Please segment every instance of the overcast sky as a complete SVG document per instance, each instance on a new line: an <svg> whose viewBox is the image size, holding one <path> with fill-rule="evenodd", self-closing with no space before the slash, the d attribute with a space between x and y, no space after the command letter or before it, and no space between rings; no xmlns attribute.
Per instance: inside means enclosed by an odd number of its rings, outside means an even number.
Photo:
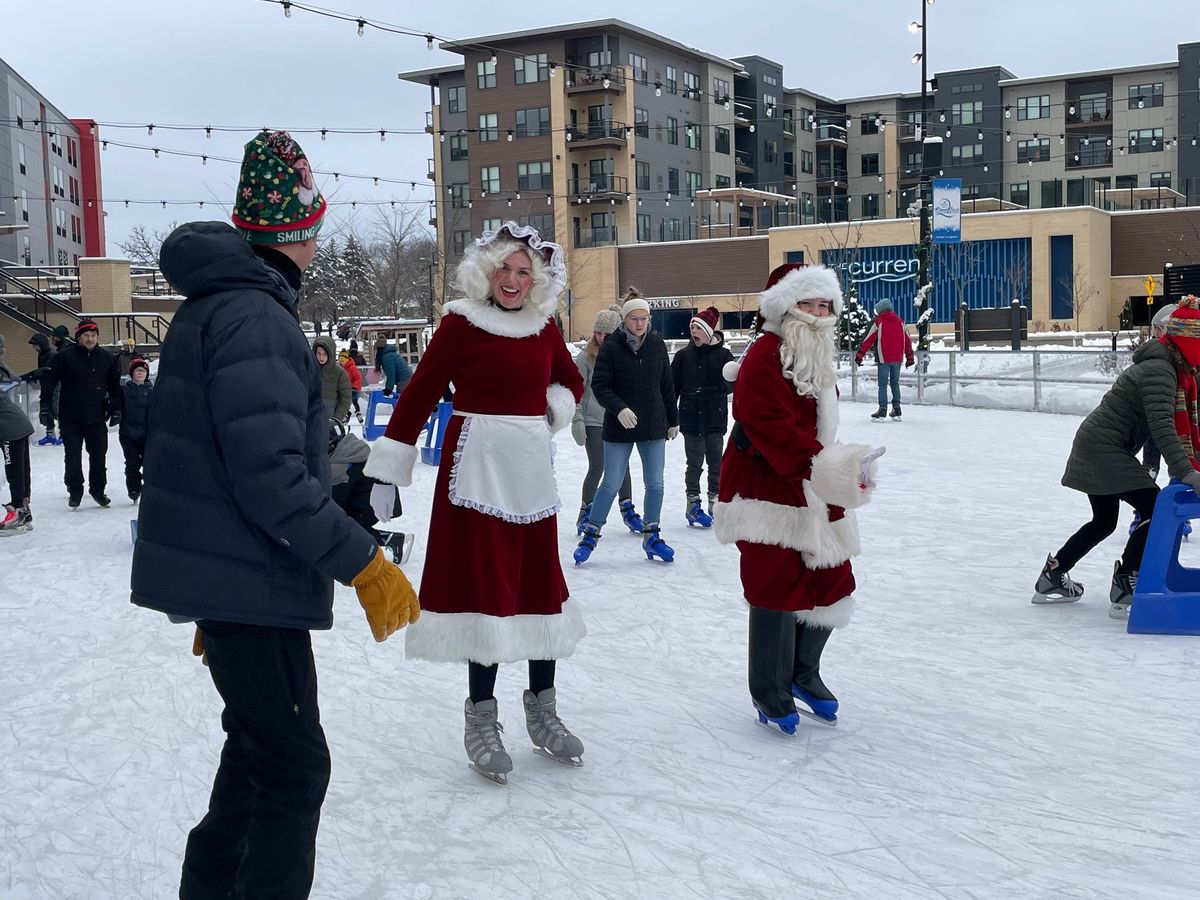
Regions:
<svg viewBox="0 0 1200 900"><path fill-rule="evenodd" d="M374 134L299 137L316 169L416 180L418 188L322 177L323 190L333 201L424 201L430 197L424 161L433 154L430 137L422 132L429 90L397 79L397 72L454 64L462 58L436 49L429 53L424 39L368 31L361 39L353 25L298 11L286 19L280 7L260 0L6 0L0 55L68 116L143 125L135 129L102 129L114 141L240 158L243 145L257 127L363 127ZM370 0L318 0L313 5L459 39L610 15L721 57L757 54L782 63L787 87L804 87L834 98L919 90L919 70L908 61L920 41L905 26L920 14L920 0L839 0L835 2L649 3L615 0L600 4L502 4L465 0L419 4ZM930 71L1000 64L1022 77L1176 60L1178 43L1200 40L1195 0L1151 0L1140 5L1104 0L1082 4L1041 0L939 0L929 9ZM224 218L236 185L237 165L178 158L110 146L102 157L109 254L135 223L158 229L173 220ZM149 123L246 125L244 133L146 133ZM367 228L375 213L369 208L334 207L333 214ZM123 207L121 199L207 201L163 210L160 205ZM418 134L377 136L380 128L417 130ZM1194 22L1190 33L1174 26Z"/></svg>

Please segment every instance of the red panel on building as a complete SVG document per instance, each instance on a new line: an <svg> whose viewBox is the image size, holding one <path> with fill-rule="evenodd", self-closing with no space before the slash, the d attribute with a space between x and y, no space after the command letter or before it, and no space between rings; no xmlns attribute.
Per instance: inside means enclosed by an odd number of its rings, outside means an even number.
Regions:
<svg viewBox="0 0 1200 900"><path fill-rule="evenodd" d="M82 184L82 208L84 228L84 257L104 257L106 253L102 191L99 127L92 119L70 119L79 136L80 146L79 162Z"/></svg>

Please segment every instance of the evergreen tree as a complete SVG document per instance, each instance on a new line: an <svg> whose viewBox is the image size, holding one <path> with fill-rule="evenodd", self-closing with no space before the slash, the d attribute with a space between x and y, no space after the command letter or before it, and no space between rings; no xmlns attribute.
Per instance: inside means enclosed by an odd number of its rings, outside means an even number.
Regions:
<svg viewBox="0 0 1200 900"><path fill-rule="evenodd" d="M341 313L353 315L370 315L388 311L380 308L380 298L375 274L367 250L352 233L347 239L341 254L341 269L344 275L343 295L344 301Z"/></svg>
<svg viewBox="0 0 1200 900"><path fill-rule="evenodd" d="M837 332L838 346L842 351L854 353L865 338L872 322L871 316L858 305L856 287L852 284L846 296L842 312L837 323Z"/></svg>
<svg viewBox="0 0 1200 900"><path fill-rule="evenodd" d="M318 333L324 331L331 332L334 324L344 308L347 278L342 253L342 248L334 236L319 242L312 264L306 272L302 285L299 309L301 320L312 320Z"/></svg>

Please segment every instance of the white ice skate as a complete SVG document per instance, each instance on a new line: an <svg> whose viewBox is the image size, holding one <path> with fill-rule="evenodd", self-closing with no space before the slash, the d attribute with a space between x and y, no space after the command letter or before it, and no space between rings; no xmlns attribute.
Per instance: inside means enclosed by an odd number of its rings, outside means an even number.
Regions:
<svg viewBox="0 0 1200 900"><path fill-rule="evenodd" d="M528 733L535 746L535 753L563 764L579 768L583 765L581 757L584 749L582 742L565 728L556 711L556 688L550 687L536 694L528 690L524 691L523 698Z"/></svg>
<svg viewBox="0 0 1200 900"><path fill-rule="evenodd" d="M468 698L465 705L465 725L464 744L470 760L469 767L488 780L501 785L507 785L507 776L513 767L511 758L504 748L500 734L504 730L497 717L497 701L493 698L475 704Z"/></svg>

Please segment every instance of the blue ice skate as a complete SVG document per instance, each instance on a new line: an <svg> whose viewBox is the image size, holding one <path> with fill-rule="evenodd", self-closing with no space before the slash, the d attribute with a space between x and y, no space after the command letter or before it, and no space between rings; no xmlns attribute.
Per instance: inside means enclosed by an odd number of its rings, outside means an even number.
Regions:
<svg viewBox="0 0 1200 900"><path fill-rule="evenodd" d="M601 539L600 527L589 522L584 525L583 536L573 554L574 561L577 567L588 561L592 552L596 549L597 543Z"/></svg>
<svg viewBox="0 0 1200 900"><path fill-rule="evenodd" d="M811 714L802 712L800 713L826 724L836 724L837 720L838 702L836 698L826 699L819 698L803 688L799 684L793 683L791 687L791 692L794 698L800 701L811 709Z"/></svg>
<svg viewBox="0 0 1200 900"><path fill-rule="evenodd" d="M577 536L583 536L586 524L589 520L590 514L593 504L589 502L581 507L576 524Z"/></svg>
<svg viewBox="0 0 1200 900"><path fill-rule="evenodd" d="M642 532L642 545L649 561L657 557L668 563L673 562L674 550L660 538L660 530L657 523L651 523L646 525Z"/></svg>
<svg viewBox="0 0 1200 900"><path fill-rule="evenodd" d="M1129 528L1128 534L1132 535L1133 533L1142 522L1142 518L1140 514L1135 512ZM1182 536L1184 540L1187 540L1192 532L1192 527L1188 521L1184 521L1182 529Z"/></svg>
<svg viewBox="0 0 1200 900"><path fill-rule="evenodd" d="M633 503L631 499L627 499L620 502L620 507L623 521L632 534L639 535L643 532L645 526L642 519L637 513Z"/></svg>
<svg viewBox="0 0 1200 900"><path fill-rule="evenodd" d="M699 497L689 499L686 516L689 527L696 525L703 528L708 528L712 527L713 521L712 516L704 511Z"/></svg>
<svg viewBox="0 0 1200 900"><path fill-rule="evenodd" d="M36 442L38 446L54 446L59 443L55 436L52 432L47 432L47 434Z"/></svg>
<svg viewBox="0 0 1200 900"><path fill-rule="evenodd" d="M759 724L773 731L777 731L782 734L790 736L795 735L799 720L799 713L792 713L779 717L768 716L755 705Z"/></svg>

